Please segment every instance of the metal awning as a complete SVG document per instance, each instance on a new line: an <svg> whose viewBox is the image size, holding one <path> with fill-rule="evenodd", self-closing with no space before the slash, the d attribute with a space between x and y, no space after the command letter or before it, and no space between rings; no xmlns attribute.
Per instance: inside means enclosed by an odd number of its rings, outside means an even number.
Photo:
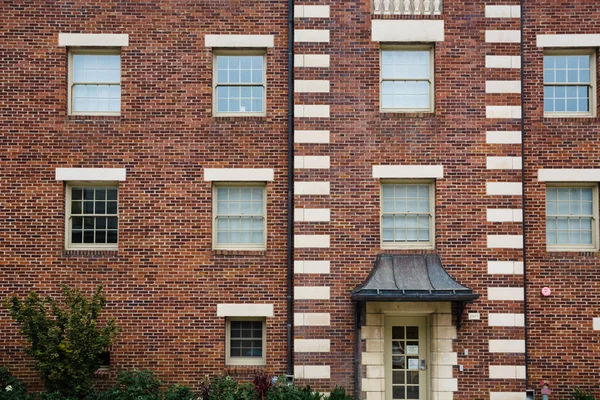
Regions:
<svg viewBox="0 0 600 400"><path fill-rule="evenodd" d="M466 304L478 298L479 294L474 294L472 290L456 282L446 271L443 267L439 255L435 254L415 254L407 255L379 254L376 259L374 266L365 282L352 291L351 295L352 299L359 302L370 301L389 301L440 302L449 301L457 304L457 329L461 327L462 312Z"/></svg>

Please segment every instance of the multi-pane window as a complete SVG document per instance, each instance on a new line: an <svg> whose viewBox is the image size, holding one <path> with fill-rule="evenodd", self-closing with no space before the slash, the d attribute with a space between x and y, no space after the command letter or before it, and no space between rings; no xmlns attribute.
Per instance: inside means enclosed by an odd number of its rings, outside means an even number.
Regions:
<svg viewBox="0 0 600 400"><path fill-rule="evenodd" d="M595 55L589 51L582 53L556 54L544 54L544 112L551 115L555 114L594 115L595 83Z"/></svg>
<svg viewBox="0 0 600 400"><path fill-rule="evenodd" d="M227 319L227 364L265 364L265 320L231 319Z"/></svg>
<svg viewBox="0 0 600 400"><path fill-rule="evenodd" d="M121 61L119 53L97 52L84 53L70 52L69 88L70 114L120 114L121 105Z"/></svg>
<svg viewBox="0 0 600 400"><path fill-rule="evenodd" d="M214 87L214 99L215 115L233 115L238 114L249 115L265 115L265 54L238 54L217 53L214 57L215 68Z"/></svg>
<svg viewBox="0 0 600 400"><path fill-rule="evenodd" d="M99 248L116 249L118 245L118 186L94 186L70 184L67 188L67 248L74 249L95 249Z"/></svg>
<svg viewBox="0 0 600 400"><path fill-rule="evenodd" d="M416 247L429 248L433 246L434 207L433 196L433 183L383 183L382 187L381 208L381 229L382 247L396 248L401 247Z"/></svg>
<svg viewBox="0 0 600 400"><path fill-rule="evenodd" d="M215 243L213 248L222 249L265 249L265 186L239 186L217 185L215 189L214 237Z"/></svg>
<svg viewBox="0 0 600 400"><path fill-rule="evenodd" d="M596 249L597 223L597 213L598 207L596 186L583 186L567 187L559 186L557 187L548 187L546 193L546 230L547 246L551 249L563 249L567 250Z"/></svg>
<svg viewBox="0 0 600 400"><path fill-rule="evenodd" d="M433 55L431 47L424 49L382 49L381 54L381 110L386 111L399 111L403 112L420 111L433 111Z"/></svg>

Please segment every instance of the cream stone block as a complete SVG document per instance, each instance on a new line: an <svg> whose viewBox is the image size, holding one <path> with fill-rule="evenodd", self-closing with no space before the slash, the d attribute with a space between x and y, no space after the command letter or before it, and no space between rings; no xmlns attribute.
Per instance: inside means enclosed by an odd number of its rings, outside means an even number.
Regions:
<svg viewBox="0 0 600 400"><path fill-rule="evenodd" d="M452 326L452 315L450 314L446 314L436 313L432 315L432 324L434 327L437 326Z"/></svg>
<svg viewBox="0 0 600 400"><path fill-rule="evenodd" d="M300 118L330 118L330 105L295 105L294 108L295 117Z"/></svg>
<svg viewBox="0 0 600 400"><path fill-rule="evenodd" d="M486 118L491 119L521 119L521 106L486 106Z"/></svg>
<svg viewBox="0 0 600 400"><path fill-rule="evenodd" d="M294 368L294 377L297 379L330 379L330 366L325 366L317 365L319 366L311 365L296 365Z"/></svg>
<svg viewBox="0 0 600 400"><path fill-rule="evenodd" d="M311 5L304 6L300 5L299 7L297 4L294 8L294 14L295 18L330 18L330 5L319 5L309 6Z"/></svg>
<svg viewBox="0 0 600 400"><path fill-rule="evenodd" d="M487 221L492 222L522 222L522 209L487 209Z"/></svg>
<svg viewBox="0 0 600 400"><path fill-rule="evenodd" d="M517 80L511 81L505 80L507 81L486 81L486 93L492 94L505 93L521 93L521 81Z"/></svg>
<svg viewBox="0 0 600 400"><path fill-rule="evenodd" d="M294 289L294 300L330 300L330 288L326 286L295 286ZM306 322L306 315L305 320Z"/></svg>
<svg viewBox="0 0 600 400"><path fill-rule="evenodd" d="M126 180L126 168L55 168L55 180L60 181L105 181L109 182L124 181Z"/></svg>
<svg viewBox="0 0 600 400"><path fill-rule="evenodd" d="M365 326L361 328L361 338L364 339L383 339L384 336L382 327L378 326Z"/></svg>
<svg viewBox="0 0 600 400"><path fill-rule="evenodd" d="M443 365L431 365L431 369L432 377L435 378L452 378L453 376L453 366Z"/></svg>
<svg viewBox="0 0 600 400"><path fill-rule="evenodd" d="M295 379L304 379L304 366L296 365L294 365L294 375Z"/></svg>
<svg viewBox="0 0 600 400"><path fill-rule="evenodd" d="M431 365L457 365L457 352L431 352Z"/></svg>
<svg viewBox="0 0 600 400"><path fill-rule="evenodd" d="M385 378L385 370L384 366L368 365L370 366L366 366L366 377L369 378Z"/></svg>
<svg viewBox="0 0 600 400"><path fill-rule="evenodd" d="M294 67L302 67L325 68L329 68L330 64L330 56L322 54L302 54L294 56Z"/></svg>
<svg viewBox="0 0 600 400"><path fill-rule="evenodd" d="M296 130L294 133L294 143L319 144L321 143L326 144L330 142L330 131L324 130Z"/></svg>
<svg viewBox="0 0 600 400"><path fill-rule="evenodd" d="M439 339L456 339L457 337L457 331L455 326L436 326L432 331L432 338Z"/></svg>
<svg viewBox="0 0 600 400"><path fill-rule="evenodd" d="M300 353L313 352L330 352L330 339L294 339L294 352Z"/></svg>
<svg viewBox="0 0 600 400"><path fill-rule="evenodd" d="M330 313L294 313L294 326L330 326Z"/></svg>
<svg viewBox="0 0 600 400"><path fill-rule="evenodd" d="M298 260L294 262L294 273L299 274L330 274L330 261L324 260Z"/></svg>
<svg viewBox="0 0 600 400"><path fill-rule="evenodd" d="M123 47L129 45L129 34L93 34L71 33L58 33L58 46L61 47Z"/></svg>
<svg viewBox="0 0 600 400"><path fill-rule="evenodd" d="M444 178L444 169L443 165L374 165L372 168L372 174L373 178L390 178L399 179L406 178L410 179L425 178Z"/></svg>
<svg viewBox="0 0 600 400"><path fill-rule="evenodd" d="M274 313L274 308L273 304L217 304L217 317L239 317L243 316L254 317L273 317Z"/></svg>
<svg viewBox="0 0 600 400"><path fill-rule="evenodd" d="M274 181L274 170L266 168L262 169L256 168L204 168L204 181L258 181L256 182L265 181Z"/></svg>
<svg viewBox="0 0 600 400"><path fill-rule="evenodd" d="M497 301L523 301L524 297L524 289L521 287L488 287L487 289L488 295L487 293L488 300Z"/></svg>
<svg viewBox="0 0 600 400"><path fill-rule="evenodd" d="M381 391L383 392L366 392L366 400L385 400L385 392Z"/></svg>
<svg viewBox="0 0 600 400"><path fill-rule="evenodd" d="M330 195L330 182L294 182L294 195Z"/></svg>
<svg viewBox="0 0 600 400"><path fill-rule="evenodd" d="M500 157L496 156L491 156L486 158L486 169L522 169L522 157L508 157L504 156Z"/></svg>
<svg viewBox="0 0 600 400"><path fill-rule="evenodd" d="M295 156L294 159L295 169L330 169L330 156Z"/></svg>
<svg viewBox="0 0 600 400"><path fill-rule="evenodd" d="M521 249L523 245L523 235L487 235L487 248L500 248Z"/></svg>
<svg viewBox="0 0 600 400"><path fill-rule="evenodd" d="M297 43L315 42L318 43L329 43L330 39L330 30L302 30L298 29L294 31L294 41Z"/></svg>
<svg viewBox="0 0 600 400"><path fill-rule="evenodd" d="M383 352L362 352L361 363L363 365L383 365L384 363L384 357Z"/></svg>
<svg viewBox="0 0 600 400"><path fill-rule="evenodd" d="M234 34L210 34L205 36L205 47L232 48L270 48L274 47L274 35L256 35Z"/></svg>
<svg viewBox="0 0 600 400"><path fill-rule="evenodd" d="M522 140L521 135L521 131L486 131L486 143L491 144L520 144Z"/></svg>
<svg viewBox="0 0 600 400"><path fill-rule="evenodd" d="M489 340L489 353L525 353L525 340Z"/></svg>
<svg viewBox="0 0 600 400"><path fill-rule="evenodd" d="M493 5L485 5L485 18L520 18L521 13L520 12L520 6L500 5L499 6Z"/></svg>
<svg viewBox="0 0 600 400"><path fill-rule="evenodd" d="M520 30L485 30L485 43L520 43Z"/></svg>
<svg viewBox="0 0 600 400"><path fill-rule="evenodd" d="M486 55L485 61L486 63L486 68L513 68L520 69L521 60L521 56L504 56L490 55Z"/></svg>
<svg viewBox="0 0 600 400"><path fill-rule="evenodd" d="M600 318L593 318L592 324L593 326L593 330L600 330Z"/></svg>
<svg viewBox="0 0 600 400"><path fill-rule="evenodd" d="M510 313L490 313L488 316L488 326L519 327L524 326L524 314Z"/></svg>
<svg viewBox="0 0 600 400"><path fill-rule="evenodd" d="M458 386L457 379L453 378L431 378L432 387L432 391L445 392L454 392L458 390Z"/></svg>
<svg viewBox="0 0 600 400"><path fill-rule="evenodd" d="M523 262L515 261L488 261L488 274L515 274L519 275L519 274L523 275Z"/></svg>
<svg viewBox="0 0 600 400"><path fill-rule="evenodd" d="M586 47L600 47L600 34L544 34L542 35L537 35L537 47L569 48Z"/></svg>
<svg viewBox="0 0 600 400"><path fill-rule="evenodd" d="M330 235L294 235L294 248L330 248Z"/></svg>
<svg viewBox="0 0 600 400"><path fill-rule="evenodd" d="M431 343L432 351L437 352L443 353L444 352L452 352L453 348L452 339L431 339Z"/></svg>
<svg viewBox="0 0 600 400"><path fill-rule="evenodd" d="M385 380L383 379L371 378L362 378L361 383L362 391L373 392L380 391L384 391L385 389Z"/></svg>
<svg viewBox="0 0 600 400"><path fill-rule="evenodd" d="M596 182L600 181L600 169L540 169L538 172L538 181L543 182Z"/></svg>
<svg viewBox="0 0 600 400"><path fill-rule="evenodd" d="M366 351L369 352L383 352L384 350L384 341L381 339L370 339L366 340Z"/></svg>
<svg viewBox="0 0 600 400"><path fill-rule="evenodd" d="M427 43L444 41L444 20L409 20L387 19L375 19L371 21L372 41L385 42L422 42Z"/></svg>
<svg viewBox="0 0 600 400"><path fill-rule="evenodd" d="M486 182L486 195L522 195L522 182Z"/></svg>
<svg viewBox="0 0 600 400"><path fill-rule="evenodd" d="M413 313L429 314L436 313L451 313L451 302L367 302L367 313L406 313L404 312Z"/></svg>
<svg viewBox="0 0 600 400"><path fill-rule="evenodd" d="M297 93L329 93L330 89L330 80L295 80L294 85L294 91Z"/></svg>
<svg viewBox="0 0 600 400"><path fill-rule="evenodd" d="M505 366L489 365L489 379L524 379L525 366Z"/></svg>
<svg viewBox="0 0 600 400"><path fill-rule="evenodd" d="M523 392L490 392L490 400L526 400L526 394Z"/></svg>
<svg viewBox="0 0 600 400"><path fill-rule="evenodd" d="M383 314L376 314L370 313L366 315L366 326L382 326L383 324Z"/></svg>

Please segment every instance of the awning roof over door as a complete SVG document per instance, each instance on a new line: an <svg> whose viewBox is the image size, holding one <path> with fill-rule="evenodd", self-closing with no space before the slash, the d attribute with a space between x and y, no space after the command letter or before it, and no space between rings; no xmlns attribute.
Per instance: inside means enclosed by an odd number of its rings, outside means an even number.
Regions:
<svg viewBox="0 0 600 400"><path fill-rule="evenodd" d="M351 296L356 301L452 301L468 302L476 299L480 296L474 293L471 289L460 284L451 277L442 266L440 258L437 254L423 254L403 255L381 254L377 257L373 268L365 282L352 291Z"/></svg>

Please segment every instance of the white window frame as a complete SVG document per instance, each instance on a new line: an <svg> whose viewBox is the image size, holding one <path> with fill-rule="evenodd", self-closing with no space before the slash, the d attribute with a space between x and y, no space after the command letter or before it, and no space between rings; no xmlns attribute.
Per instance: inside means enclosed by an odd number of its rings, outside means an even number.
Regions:
<svg viewBox="0 0 600 400"><path fill-rule="evenodd" d="M542 78L543 82L542 105L544 112L544 117L595 117L597 106L596 93L597 87L596 83L597 79L596 74L596 49L583 48L581 49L549 50L544 51L543 57L550 56L578 56L589 55L590 59L590 67L589 112L573 112L569 111L561 112L545 112L545 90L546 84L543 75ZM548 84L548 86L581 86L574 84L567 84L556 83L552 84ZM544 71L544 61L543 59L542 67L542 76Z"/></svg>
<svg viewBox="0 0 600 400"><path fill-rule="evenodd" d="M75 116L81 115L96 116L120 116L122 108L122 53L120 48L104 48L100 49L96 48L92 49L88 48L69 48L68 55L68 114ZM101 85L112 85L119 84L121 91L120 103L118 112L110 112L106 111L98 112L89 111L81 112L76 112L73 110L74 102L73 100L74 74L73 55L119 55L121 68L119 82L102 83L96 84Z"/></svg>
<svg viewBox="0 0 600 400"><path fill-rule="evenodd" d="M226 365L266 365L266 354L267 350L266 345L266 318L248 317L226 317ZM262 322L262 357L233 357L230 355L231 333L231 321L243 321Z"/></svg>
<svg viewBox="0 0 600 400"><path fill-rule="evenodd" d="M411 46L403 45L382 45L379 53L380 57L379 92L380 113L433 113L435 109L435 78L434 74L435 72L434 45L415 45ZM409 80L424 81L423 79L383 79L383 52L388 51L428 51L430 52L429 58L430 62L429 69L429 81L430 85L429 96L429 108L383 108L383 81L405 81Z"/></svg>
<svg viewBox="0 0 600 400"><path fill-rule="evenodd" d="M109 181L102 182L96 181L91 182L85 181L74 181L66 183L65 187L66 193L65 197L66 201L65 208L65 250L118 250L118 246L121 238L120 235L120 223L119 219L120 209L120 188L117 182ZM72 225L71 221L72 217L71 213L72 187L115 187L117 190L117 243L107 243L103 244L87 243L72 243ZM88 214L91 216L96 216L96 214Z"/></svg>
<svg viewBox="0 0 600 400"><path fill-rule="evenodd" d="M414 180L382 180L380 183L380 217L379 221L380 227L380 241L382 249L435 249L435 180ZM430 207L429 212L430 216L429 235L430 240L426 242L425 241L415 242L384 242L383 235L383 217L389 213L384 213L383 201L384 203L383 190L384 185L399 185L424 184L429 185L429 199Z"/></svg>
<svg viewBox="0 0 600 400"><path fill-rule="evenodd" d="M561 183L559 184L547 184L544 198L545 210L544 227L545 225L544 237L546 241L546 247L548 252L555 251L598 251L598 224L599 203L598 190L598 184L594 183ZM592 188L593 209L592 210L592 243L587 245L577 244L549 244L547 241L547 220L548 216L547 207L548 188Z"/></svg>
<svg viewBox="0 0 600 400"><path fill-rule="evenodd" d="M267 228L267 195L266 184L262 182L214 182L213 187L213 207L212 232L213 250L266 250ZM217 225L218 209L218 189L225 187L241 188L246 187L258 187L263 189L263 219L264 223L263 232L263 240L261 244L218 244L217 241L218 229Z"/></svg>
<svg viewBox="0 0 600 400"><path fill-rule="evenodd" d="M213 104L213 116L218 117L229 117L252 116L266 116L267 98L267 57L266 50L259 50L255 49L247 50L231 50L215 49L213 52ZM263 91L263 112L218 112L218 105L217 86L259 86L255 84L244 84L240 83L236 84L218 84L217 79L217 56L257 56L259 55L263 57L263 77L262 81Z"/></svg>

